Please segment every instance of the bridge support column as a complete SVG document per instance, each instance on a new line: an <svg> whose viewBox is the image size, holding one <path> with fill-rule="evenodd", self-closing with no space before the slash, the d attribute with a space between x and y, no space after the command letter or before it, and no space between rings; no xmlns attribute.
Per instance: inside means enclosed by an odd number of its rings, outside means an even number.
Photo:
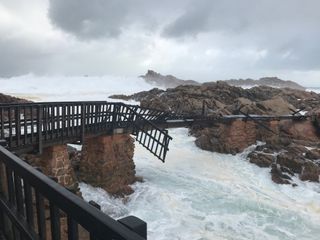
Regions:
<svg viewBox="0 0 320 240"><path fill-rule="evenodd" d="M135 165L133 161L134 147L134 141L129 134L117 134L110 136L86 137L82 149L82 158L80 162L79 175L80 180L86 182L95 187L100 187L104 189L108 192L115 195L131 194L133 191L129 185L135 182L136 179L135 174Z"/></svg>
<svg viewBox="0 0 320 240"><path fill-rule="evenodd" d="M29 154L23 157L33 166L38 167L42 170L45 175L51 176L57 179L60 184L73 191L78 191L78 184L73 168L72 168L67 147L67 145L55 145L43 149L43 153L40 155L31 155Z"/></svg>

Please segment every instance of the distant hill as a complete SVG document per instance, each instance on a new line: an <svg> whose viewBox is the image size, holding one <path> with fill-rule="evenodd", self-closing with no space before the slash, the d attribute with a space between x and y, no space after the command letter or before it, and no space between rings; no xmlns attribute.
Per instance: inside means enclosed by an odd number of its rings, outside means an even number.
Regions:
<svg viewBox="0 0 320 240"><path fill-rule="evenodd" d="M305 90L304 87L292 81L288 81L282 80L276 77L265 77L258 80L250 79L238 79L224 80L222 81L232 86L244 87L255 86L267 86L277 88L288 88L300 90ZM182 85L199 85L203 84L193 80L185 80L177 78L171 75L162 75L152 70L148 70L148 72L144 75L139 76L144 79L146 82L159 87L172 88Z"/></svg>
<svg viewBox="0 0 320 240"><path fill-rule="evenodd" d="M266 77L262 78L258 79L260 80L248 79L238 79L240 80L235 79L229 80L225 80L226 83L233 86L237 86L241 87L248 86L260 86L265 85L263 86L268 86L276 88L288 88L301 90L305 90L306 88L300 85L295 82L287 80L282 80L276 77Z"/></svg>

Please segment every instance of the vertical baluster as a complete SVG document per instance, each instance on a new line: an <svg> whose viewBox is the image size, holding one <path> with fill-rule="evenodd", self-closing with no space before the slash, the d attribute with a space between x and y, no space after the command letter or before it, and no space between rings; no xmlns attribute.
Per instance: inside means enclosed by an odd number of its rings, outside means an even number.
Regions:
<svg viewBox="0 0 320 240"><path fill-rule="evenodd" d="M56 105L56 113L55 118L56 124L55 122L56 126L56 139L60 138L59 137L60 127L60 106L58 105Z"/></svg>
<svg viewBox="0 0 320 240"><path fill-rule="evenodd" d="M74 105L72 102L69 107L70 118L69 122L70 120L70 136L73 137L74 135Z"/></svg>
<svg viewBox="0 0 320 240"><path fill-rule="evenodd" d="M33 114L34 109L33 106L30 106L30 112L31 128L31 144L34 143L34 112Z"/></svg>
<svg viewBox="0 0 320 240"><path fill-rule="evenodd" d="M86 107L83 103L81 106L81 142L83 145L84 141L85 132L86 116Z"/></svg>
<svg viewBox="0 0 320 240"><path fill-rule="evenodd" d="M5 138L4 129L4 125L5 121L4 116L4 111L3 107L0 107L0 114L1 128L1 134L0 139L4 139Z"/></svg>
<svg viewBox="0 0 320 240"><path fill-rule="evenodd" d="M10 203L14 206L15 206L15 194L13 178L13 172L7 165L6 168L6 172L7 182L8 196L9 198L8 199Z"/></svg>
<svg viewBox="0 0 320 240"><path fill-rule="evenodd" d="M55 107L56 106L52 105L50 107L50 112L51 116L50 114L51 129L51 133L50 140L53 140L54 139L55 125Z"/></svg>
<svg viewBox="0 0 320 240"><path fill-rule="evenodd" d="M150 141L151 143L153 130L152 128L151 131L148 133L149 137L147 145L147 147L150 151L151 149L149 148L150 144Z"/></svg>
<svg viewBox="0 0 320 240"><path fill-rule="evenodd" d="M154 145L156 138L156 131L158 130L153 129L152 132L152 144L150 149L152 153L153 151L154 153L153 148L154 150Z"/></svg>
<svg viewBox="0 0 320 240"><path fill-rule="evenodd" d="M69 137L70 131L69 133L70 129L70 113L69 104L66 104L65 108L66 118L66 136Z"/></svg>
<svg viewBox="0 0 320 240"><path fill-rule="evenodd" d="M89 204L98 209L101 210L101 206L95 202L93 201L89 201ZM90 234L90 240L98 240L91 231Z"/></svg>
<svg viewBox="0 0 320 240"><path fill-rule="evenodd" d="M16 203L18 212L23 218L25 215L23 199L23 192L21 178L15 174L14 175L15 192L16 198Z"/></svg>
<svg viewBox="0 0 320 240"><path fill-rule="evenodd" d="M52 240L60 240L61 236L60 229L60 217L59 210L51 201L50 204L50 214L51 230L51 234Z"/></svg>
<svg viewBox="0 0 320 240"><path fill-rule="evenodd" d="M19 147L21 143L21 129L20 114L20 110L21 110L20 106L16 106L18 107L13 108L15 113L14 116L15 114L14 122L15 120L15 128L16 142L16 146Z"/></svg>
<svg viewBox="0 0 320 240"><path fill-rule="evenodd" d="M43 139L42 130L42 116L43 118L42 113L43 113L42 109L43 109L42 105L38 105L37 108L37 125L38 141L38 150L39 154L42 154L42 143Z"/></svg>
<svg viewBox="0 0 320 240"><path fill-rule="evenodd" d="M32 190L31 186L26 182L28 181L24 181L24 189L25 201L26 217L28 225L33 229L35 228L34 219L33 205Z"/></svg>
<svg viewBox="0 0 320 240"><path fill-rule="evenodd" d="M44 105L43 109L42 113L43 111L44 120L43 124L44 126L45 140L48 140L48 129L49 131L48 126L48 105Z"/></svg>
<svg viewBox="0 0 320 240"><path fill-rule="evenodd" d="M62 108L62 141L64 138L65 133L66 121L65 106L63 103Z"/></svg>
<svg viewBox="0 0 320 240"><path fill-rule="evenodd" d="M12 120L12 109L10 106L8 109L9 126L9 147L11 148L13 145L13 135L12 137L13 133Z"/></svg>
<svg viewBox="0 0 320 240"><path fill-rule="evenodd" d="M159 145L158 139L161 133L160 134L159 130L156 130L155 139L156 143L156 147L154 152L157 156L157 153Z"/></svg>
<svg viewBox="0 0 320 240"><path fill-rule="evenodd" d="M46 240L46 225L45 212L45 208L44 199L42 195L36 190L35 192L36 200L37 217L38 233L41 240Z"/></svg>
<svg viewBox="0 0 320 240"><path fill-rule="evenodd" d="M24 145L27 145L28 144L27 140L28 134L28 127L27 123L28 125L27 118L28 120L27 113L27 109L25 105L23 109L24 121Z"/></svg>
<svg viewBox="0 0 320 240"><path fill-rule="evenodd" d="M67 217L68 233L68 240L78 240L79 238L78 229L78 225L76 221L70 216Z"/></svg>

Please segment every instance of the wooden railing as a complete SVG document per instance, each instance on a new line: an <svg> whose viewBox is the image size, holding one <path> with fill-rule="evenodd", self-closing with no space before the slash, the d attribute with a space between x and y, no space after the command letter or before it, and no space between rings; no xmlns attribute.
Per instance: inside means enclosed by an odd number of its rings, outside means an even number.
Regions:
<svg viewBox="0 0 320 240"><path fill-rule="evenodd" d="M117 221L106 215L80 198L20 159L0 145L0 230L7 239L51 239L55 240L64 239L74 240L78 239L123 240L123 239L138 240L146 239L146 223L135 217L131 216Z"/></svg>
<svg viewBox="0 0 320 240"><path fill-rule="evenodd" d="M15 104L0 104L0 139L5 139L10 150L17 152L23 152L35 150L41 153L43 147L58 144L78 142L83 142L85 136L89 135L112 134L115 129L120 128L124 130L135 134L139 143L140 143L160 159L164 161L168 147L169 142L171 138L166 131L162 130L154 124L162 120L166 113L157 110L144 108L137 106L120 103L111 103L103 101L97 101L95 102L55 102L37 103ZM145 139L149 140L154 143L154 148L147 144ZM143 140L140 135L144 135Z"/></svg>

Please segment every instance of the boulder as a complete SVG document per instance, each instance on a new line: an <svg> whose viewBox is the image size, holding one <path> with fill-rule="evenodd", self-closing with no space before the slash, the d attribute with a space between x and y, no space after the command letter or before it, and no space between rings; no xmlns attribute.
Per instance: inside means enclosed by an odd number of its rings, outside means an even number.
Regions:
<svg viewBox="0 0 320 240"><path fill-rule="evenodd" d="M303 166L302 171L300 175L300 179L304 181L308 181L319 182L320 168L319 166L314 163L310 161L308 161L303 164Z"/></svg>
<svg viewBox="0 0 320 240"><path fill-rule="evenodd" d="M312 150L308 150L305 155L305 157L311 160L320 160L320 149L310 149Z"/></svg>
<svg viewBox="0 0 320 240"><path fill-rule="evenodd" d="M267 154L256 152L251 152L248 156L248 158L250 162L255 164L259 166L260 167L270 167L273 162L275 158L273 155Z"/></svg>
<svg viewBox="0 0 320 240"><path fill-rule="evenodd" d="M305 161L303 158L292 153L288 152L283 152L285 153L281 153L277 156L277 160L276 162L282 166L283 166L288 168L295 173L301 173L303 165L304 165Z"/></svg>
<svg viewBox="0 0 320 240"><path fill-rule="evenodd" d="M288 180L292 179L287 175L283 174L281 170L279 165L277 164L272 164L271 173L273 183L274 182L278 184L290 184L290 181Z"/></svg>

